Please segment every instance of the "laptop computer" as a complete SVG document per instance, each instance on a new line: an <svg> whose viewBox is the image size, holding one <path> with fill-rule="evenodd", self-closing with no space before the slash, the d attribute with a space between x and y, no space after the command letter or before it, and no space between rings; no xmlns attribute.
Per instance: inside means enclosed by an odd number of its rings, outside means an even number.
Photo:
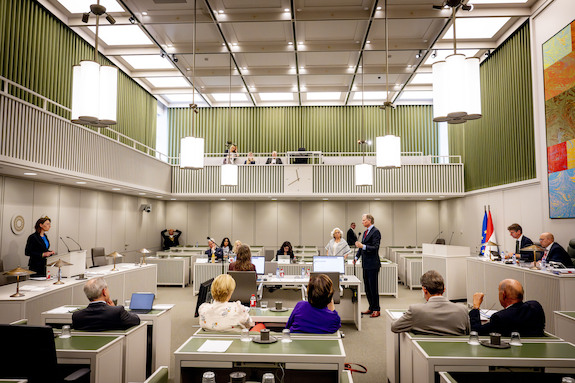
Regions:
<svg viewBox="0 0 575 383"><path fill-rule="evenodd" d="M153 304L155 297L155 293L133 293L130 302L130 311L139 314L147 314L152 310Z"/></svg>

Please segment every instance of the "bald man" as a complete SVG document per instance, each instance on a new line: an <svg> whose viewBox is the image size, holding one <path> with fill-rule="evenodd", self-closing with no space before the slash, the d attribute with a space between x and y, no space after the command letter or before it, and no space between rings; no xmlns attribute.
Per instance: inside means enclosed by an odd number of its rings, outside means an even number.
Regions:
<svg viewBox="0 0 575 383"><path fill-rule="evenodd" d="M469 313L471 327L471 331L476 331L481 335L487 335L492 332L497 332L504 336L509 336L513 332L519 332L522 337L538 337L544 335L545 321L545 315L541 305L536 301L531 301L523 302L524 291L522 285L517 280L509 279L505 279L499 283L499 302L504 309L493 314L488 323L481 325L479 309L485 295L479 292L474 294L473 299L473 308Z"/></svg>
<svg viewBox="0 0 575 383"><path fill-rule="evenodd" d="M574 267L573 263L570 257L566 251L562 246L555 242L553 234L549 233L542 233L539 240L542 247L546 248L542 259L545 259L547 263L552 262L558 262L562 263L565 267L570 268Z"/></svg>

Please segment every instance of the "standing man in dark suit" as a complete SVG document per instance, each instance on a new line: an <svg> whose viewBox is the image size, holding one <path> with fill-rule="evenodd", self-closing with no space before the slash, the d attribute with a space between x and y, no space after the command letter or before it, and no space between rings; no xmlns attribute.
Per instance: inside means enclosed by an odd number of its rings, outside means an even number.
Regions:
<svg viewBox="0 0 575 383"><path fill-rule="evenodd" d="M379 250L381 239L380 231L374 225L374 216L365 213L362 217L362 223L366 230L363 235L361 241L356 241L355 246L359 249L355 260L362 258L362 264L364 280L364 284L367 298L369 303L369 309L361 314L370 314L371 318L380 317L380 310L378 288L378 276L381 265L379 255Z"/></svg>
<svg viewBox="0 0 575 383"><path fill-rule="evenodd" d="M492 332L500 333L503 336L510 336L512 332L519 332L521 337L537 337L544 336L545 320L545 315L541 305L536 301L531 301L523 302L524 291L521 283L516 280L510 279L505 279L499 283L499 301L504 309L497 312L492 315L488 323L481 325L479 309L484 297L484 293L478 292L473 295L473 308L469 313L470 322L472 331L476 331L481 335L487 335Z"/></svg>
<svg viewBox="0 0 575 383"><path fill-rule="evenodd" d="M521 249L528 246L533 244L532 240L527 237L523 235L522 228L519 224L513 222L507 229L512 237L516 240L514 253L522 258L527 260L533 258L533 253L528 251L521 251Z"/></svg>
<svg viewBox="0 0 575 383"><path fill-rule="evenodd" d="M77 330L94 331L119 330L123 330L139 324L140 320L137 314L126 311L123 306L116 306L111 299L107 284L103 278L99 277L87 281L84 287L84 291L90 302L87 308L73 313L72 318L72 327Z"/></svg>
<svg viewBox="0 0 575 383"><path fill-rule="evenodd" d="M540 245L546 249L542 258L542 260L546 260L547 263L552 262L558 262L562 263L565 267L569 268L573 268L574 266L571 259L566 251L562 246L555 242L553 234L549 233L542 233L540 237Z"/></svg>
<svg viewBox="0 0 575 383"><path fill-rule="evenodd" d="M354 231L356 227L355 221L350 224L350 228L347 232L347 237L346 239L349 246L355 246L355 241L356 243L358 239Z"/></svg>

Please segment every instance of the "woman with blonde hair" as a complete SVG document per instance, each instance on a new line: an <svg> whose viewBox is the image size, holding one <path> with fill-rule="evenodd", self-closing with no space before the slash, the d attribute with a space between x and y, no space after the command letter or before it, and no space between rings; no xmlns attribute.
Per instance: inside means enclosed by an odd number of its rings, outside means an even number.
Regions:
<svg viewBox="0 0 575 383"><path fill-rule="evenodd" d="M233 255L238 253L238 249L242 244L243 243L239 240L236 240L234 243L232 250Z"/></svg>
<svg viewBox="0 0 575 383"><path fill-rule="evenodd" d="M249 314L249 307L243 306L240 301L229 302L230 299L236 286L235 280L228 274L221 274L213 280L211 287L211 293L214 300L214 303L204 303L198 308L200 327L206 330L217 331L240 331L245 328L253 327L254 323Z"/></svg>
<svg viewBox="0 0 575 383"><path fill-rule="evenodd" d="M342 236L342 231L337 227L332 230L331 235L331 239L325 247L328 256L343 256L346 258L352 251L349 246L346 240Z"/></svg>

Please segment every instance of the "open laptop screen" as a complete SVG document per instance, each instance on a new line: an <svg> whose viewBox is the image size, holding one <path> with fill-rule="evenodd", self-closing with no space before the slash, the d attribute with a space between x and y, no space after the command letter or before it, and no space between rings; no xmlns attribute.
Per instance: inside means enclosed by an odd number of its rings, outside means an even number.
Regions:
<svg viewBox="0 0 575 383"><path fill-rule="evenodd" d="M343 256L313 256L313 271L317 273L338 272L336 273L345 274L345 265Z"/></svg>
<svg viewBox="0 0 575 383"><path fill-rule="evenodd" d="M254 264L256 268L256 274L261 275L265 274L265 256L252 256L251 259L252 264Z"/></svg>
<svg viewBox="0 0 575 383"><path fill-rule="evenodd" d="M151 310L152 308L155 296L153 293L133 293L131 297L130 304L130 310Z"/></svg>

